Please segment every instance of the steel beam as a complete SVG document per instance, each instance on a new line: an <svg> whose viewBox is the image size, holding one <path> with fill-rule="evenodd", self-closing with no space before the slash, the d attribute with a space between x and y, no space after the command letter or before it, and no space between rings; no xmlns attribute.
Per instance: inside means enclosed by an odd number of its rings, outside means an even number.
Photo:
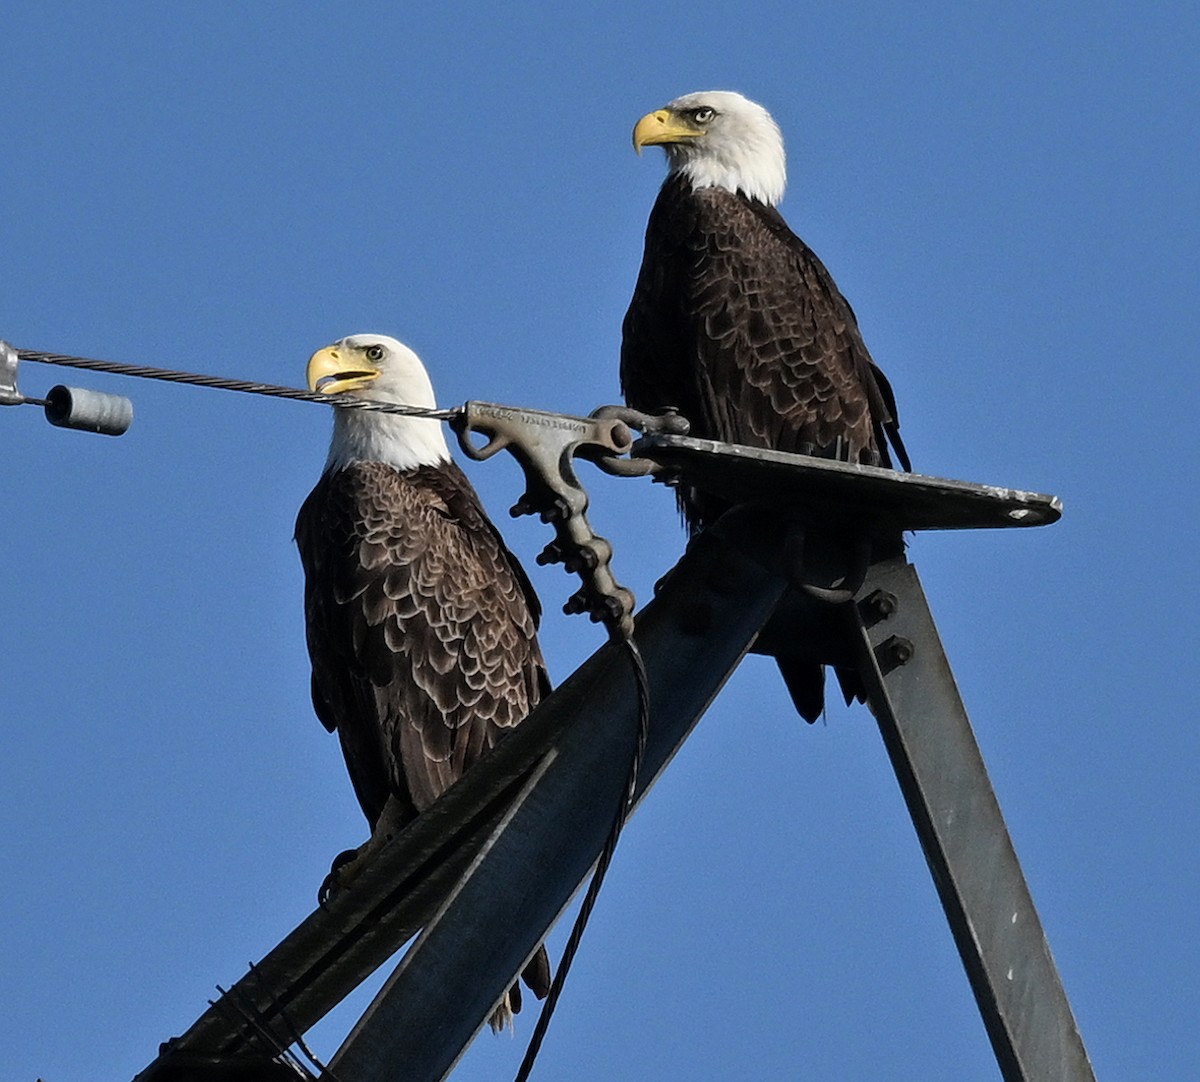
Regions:
<svg viewBox="0 0 1200 1082"><path fill-rule="evenodd" d="M469 869L424 930L328 1066L341 1082L433 1082L446 1076L586 876L602 848L618 808L633 749L637 714L635 687L626 655L612 644L556 692L557 702L574 717ZM745 536L736 547L707 534L695 543L637 622L636 636L645 660L651 691L651 722L638 790L643 794L663 770L774 609L787 584L748 554L757 542Z"/></svg>
<svg viewBox="0 0 1200 1082"><path fill-rule="evenodd" d="M914 567L899 560L873 566L862 588L855 614L861 677L912 818L1005 1082L1095 1082L1092 1069Z"/></svg>

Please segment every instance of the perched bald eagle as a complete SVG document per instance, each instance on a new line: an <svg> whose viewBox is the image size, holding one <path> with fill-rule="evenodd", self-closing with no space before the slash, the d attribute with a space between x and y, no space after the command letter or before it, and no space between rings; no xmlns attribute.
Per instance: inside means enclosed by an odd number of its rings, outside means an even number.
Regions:
<svg viewBox="0 0 1200 1082"><path fill-rule="evenodd" d="M691 422L691 436L890 467L889 443L903 469L911 468L900 438L892 389L866 349L851 308L816 255L790 229L776 209L786 184L784 145L778 126L764 107L732 92L712 91L685 95L638 120L633 133L634 148L663 145L670 170L648 220L642 266L623 325L620 378L628 405L648 413L672 406ZM811 722L823 710L823 675L819 666L791 665L779 663L798 711ZM692 488L679 491L680 507L692 531L704 528L727 508L722 502Z"/></svg>
<svg viewBox="0 0 1200 1082"><path fill-rule="evenodd" d="M338 734L353 786L375 840L395 832L428 806L528 714L550 687L536 635L541 608L527 577L486 514L469 480L451 460L439 421L357 409L337 409L325 471L300 510L294 531L305 575L305 607L314 711L328 730ZM314 353L307 370L309 388L333 396L358 396L425 407L436 405L430 380L418 356L394 338L359 333ZM525 969L524 980L540 999L549 991L549 964L543 947ZM490 1021L499 1030L520 1007L520 990L515 984Z"/></svg>

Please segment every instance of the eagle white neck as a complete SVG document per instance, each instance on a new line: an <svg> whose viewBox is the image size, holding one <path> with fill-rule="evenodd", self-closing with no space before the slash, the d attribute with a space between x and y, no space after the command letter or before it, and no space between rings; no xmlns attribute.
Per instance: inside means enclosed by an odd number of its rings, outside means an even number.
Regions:
<svg viewBox="0 0 1200 1082"><path fill-rule="evenodd" d="M422 466L436 466L450 462L450 453L443 434L440 421L359 409L335 408L333 431L325 471L332 472L356 462L382 462L404 472Z"/></svg>
<svg viewBox="0 0 1200 1082"><path fill-rule="evenodd" d="M773 207L782 199L786 185L786 170L781 152L776 160L772 156L743 161L722 159L714 156L683 157L677 165L672 161L672 172L677 172L690 181L692 190L715 187L741 194Z"/></svg>

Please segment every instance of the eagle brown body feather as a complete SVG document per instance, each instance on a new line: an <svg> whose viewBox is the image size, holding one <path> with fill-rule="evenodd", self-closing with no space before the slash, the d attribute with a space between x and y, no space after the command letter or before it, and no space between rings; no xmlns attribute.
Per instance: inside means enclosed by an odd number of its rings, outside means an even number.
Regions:
<svg viewBox="0 0 1200 1082"><path fill-rule="evenodd" d="M361 462L324 474L298 513L296 538L306 576L305 604L315 712L328 730L338 732L359 803L373 828L391 794L417 813L427 807L537 704L549 685L536 634L540 608L527 578L487 517L467 479L455 464L401 471L379 462Z"/></svg>
<svg viewBox="0 0 1200 1082"><path fill-rule="evenodd" d="M647 411L674 405L691 423L693 436L796 453L830 455L852 462L890 466L889 438L903 466L909 465L899 438L891 389L867 351L851 308L816 255L790 229L774 208L718 187L692 190L687 179L676 174L665 182L649 218L643 263L623 327L620 380L629 405Z"/></svg>
<svg viewBox="0 0 1200 1082"><path fill-rule="evenodd" d="M794 234L774 207L720 187L693 188L688 177L673 173L663 185L648 221L643 262L623 327L620 382L629 406L648 413L672 406L691 422L691 436L871 465L892 466L892 452L903 469L911 466L899 436L893 392L864 345L853 311L816 255ZM798 710L811 721L823 710L823 675L812 663L791 665L782 658L779 664ZM678 492L681 510L692 532L704 528L727 509L727 504L692 488Z"/></svg>

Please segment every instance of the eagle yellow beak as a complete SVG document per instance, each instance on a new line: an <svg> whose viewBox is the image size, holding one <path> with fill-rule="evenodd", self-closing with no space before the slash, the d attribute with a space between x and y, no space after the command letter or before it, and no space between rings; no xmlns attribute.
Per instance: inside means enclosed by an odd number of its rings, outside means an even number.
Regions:
<svg viewBox="0 0 1200 1082"><path fill-rule="evenodd" d="M632 141L635 150L640 156L643 146L675 143L700 137L704 134L703 130L694 127L669 110L664 108L645 115L638 121L633 130Z"/></svg>
<svg viewBox="0 0 1200 1082"><path fill-rule="evenodd" d="M330 346L322 349L313 354L307 365L307 381L309 389L314 392L331 395L364 387L379 377L380 371L363 356L361 351Z"/></svg>

